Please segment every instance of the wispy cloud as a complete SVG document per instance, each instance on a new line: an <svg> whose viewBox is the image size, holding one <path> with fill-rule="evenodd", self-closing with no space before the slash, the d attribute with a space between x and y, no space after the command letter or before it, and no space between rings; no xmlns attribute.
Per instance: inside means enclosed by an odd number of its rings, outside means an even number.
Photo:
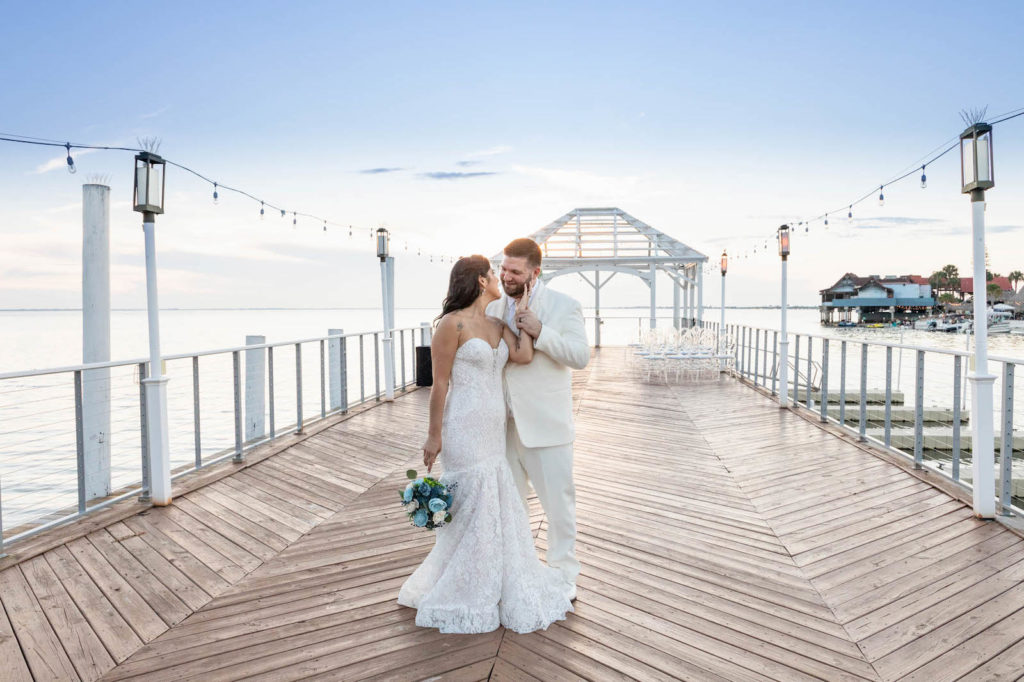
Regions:
<svg viewBox="0 0 1024 682"><path fill-rule="evenodd" d="M140 119L150 119L155 118L161 115L167 111L170 107L164 106L154 111L140 115Z"/></svg>
<svg viewBox="0 0 1024 682"><path fill-rule="evenodd" d="M1004 233L1018 231L1024 229L1024 226L1018 225L994 225L992 226L985 226L985 231L992 233Z"/></svg>
<svg viewBox="0 0 1024 682"><path fill-rule="evenodd" d="M358 173L363 174L383 174L397 172L401 171L406 169L399 167L379 167L373 168L359 170Z"/></svg>
<svg viewBox="0 0 1024 682"><path fill-rule="evenodd" d="M421 173L420 177L437 180L458 180L479 177L497 175L498 173L491 171L463 172L449 171L436 171L432 172Z"/></svg>
<svg viewBox="0 0 1024 682"><path fill-rule="evenodd" d="M456 165L462 167L467 167L477 165L483 162L479 160L463 160L456 162Z"/></svg>

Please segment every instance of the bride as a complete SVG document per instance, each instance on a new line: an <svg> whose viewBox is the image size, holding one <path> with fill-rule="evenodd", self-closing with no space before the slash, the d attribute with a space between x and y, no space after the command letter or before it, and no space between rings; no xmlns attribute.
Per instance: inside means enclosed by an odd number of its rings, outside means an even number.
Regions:
<svg viewBox="0 0 1024 682"><path fill-rule="evenodd" d="M516 335L503 321L486 315L486 305L500 297L499 283L486 257L476 255L459 259L451 271L449 288L432 342L433 383L429 404L429 434L423 449L428 472L440 454L445 469L440 481L455 486L451 522L436 531L435 547L404 584L398 598L399 604L417 609L416 625L439 628L442 633L476 633L492 631L500 625L519 633L543 629L572 610L560 571L539 562L528 520L505 455L506 407L501 378L506 361L528 364L533 356L533 342L528 334Z"/></svg>

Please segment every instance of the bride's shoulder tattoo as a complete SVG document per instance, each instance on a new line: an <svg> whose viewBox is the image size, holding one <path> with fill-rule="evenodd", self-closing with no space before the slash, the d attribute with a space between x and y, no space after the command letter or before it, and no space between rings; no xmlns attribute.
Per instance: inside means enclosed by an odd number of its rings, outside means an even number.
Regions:
<svg viewBox="0 0 1024 682"><path fill-rule="evenodd" d="M457 324L457 330L461 332L463 329L463 323L460 321L458 321Z"/></svg>

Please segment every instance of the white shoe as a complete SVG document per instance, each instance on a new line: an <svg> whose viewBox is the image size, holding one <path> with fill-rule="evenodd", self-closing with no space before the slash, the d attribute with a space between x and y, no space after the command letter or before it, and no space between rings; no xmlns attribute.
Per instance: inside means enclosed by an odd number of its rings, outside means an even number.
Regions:
<svg viewBox="0 0 1024 682"><path fill-rule="evenodd" d="M568 583L566 595L570 602L574 602L577 597L577 589L575 583Z"/></svg>

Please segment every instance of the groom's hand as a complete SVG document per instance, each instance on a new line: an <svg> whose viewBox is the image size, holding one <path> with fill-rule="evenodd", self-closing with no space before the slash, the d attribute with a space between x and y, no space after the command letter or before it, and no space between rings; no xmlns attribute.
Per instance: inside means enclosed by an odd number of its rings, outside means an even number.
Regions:
<svg viewBox="0 0 1024 682"><path fill-rule="evenodd" d="M532 310L527 309L518 311L516 315L516 324L519 329L535 339L538 337L541 331L542 325L538 317Z"/></svg>

